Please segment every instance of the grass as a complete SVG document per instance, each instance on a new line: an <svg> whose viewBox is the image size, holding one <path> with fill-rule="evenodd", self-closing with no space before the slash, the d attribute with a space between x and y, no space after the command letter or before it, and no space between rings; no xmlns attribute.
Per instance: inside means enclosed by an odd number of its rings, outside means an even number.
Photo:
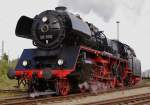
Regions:
<svg viewBox="0 0 150 105"><path fill-rule="evenodd" d="M16 87L14 87L17 83L17 81L15 80L5 79L5 81L2 77L0 80L0 89L14 89Z"/></svg>
<svg viewBox="0 0 150 105"><path fill-rule="evenodd" d="M7 77L7 73L10 68L13 69L14 69L17 63L17 60L13 60L8 62L8 59L2 58L0 61L0 88L1 90L6 89L7 90L8 89L12 90L10 89L15 89L15 87L17 84L17 80L11 80ZM11 93L0 93L0 99L2 97L13 96L16 94L14 93L15 94Z"/></svg>
<svg viewBox="0 0 150 105"><path fill-rule="evenodd" d="M9 62L7 62L9 61L5 59L1 59L0 62L0 89L10 89L14 88L15 84L16 86L17 81L15 80L11 80L7 77L7 73L10 68L14 69L15 65L16 67L17 60L13 60Z"/></svg>

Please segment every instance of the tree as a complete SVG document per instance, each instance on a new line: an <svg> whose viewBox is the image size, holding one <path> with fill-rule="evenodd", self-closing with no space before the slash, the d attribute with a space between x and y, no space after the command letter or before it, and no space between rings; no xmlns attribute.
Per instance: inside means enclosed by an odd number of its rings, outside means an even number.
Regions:
<svg viewBox="0 0 150 105"><path fill-rule="evenodd" d="M5 52L2 57L2 60L8 61L9 59L9 57Z"/></svg>

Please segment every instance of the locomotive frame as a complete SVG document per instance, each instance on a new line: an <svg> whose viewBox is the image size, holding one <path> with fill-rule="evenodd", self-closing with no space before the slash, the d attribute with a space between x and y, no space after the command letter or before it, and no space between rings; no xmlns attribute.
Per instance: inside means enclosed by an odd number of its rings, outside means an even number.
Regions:
<svg viewBox="0 0 150 105"><path fill-rule="evenodd" d="M129 68L128 63L128 61L120 58L118 58L108 54L104 51L100 51L89 48L84 46L80 46L78 50L77 48L76 62L73 67L74 68L69 69L65 69L61 67L50 72L49 71L48 75L53 75L55 79L49 80L48 78L44 77L44 70L40 69L38 70L34 69L30 70L16 70L16 75L20 81L26 81L22 83L27 83L27 85L29 85L29 91L33 93L33 87L35 90L37 84L31 84L38 79L46 79L46 80L51 82L55 87L56 85L56 90L57 94L62 95L66 95L70 93L68 92L84 92L89 90L95 92L102 91L107 89L108 90L111 88L128 86L132 86L139 82L141 78L138 76L133 75L133 70ZM71 84L75 83L72 78L78 77L78 80L81 76L83 79L83 74L84 75L88 76L84 78L88 78L90 80L85 79L85 81L76 80L74 80L78 82L75 87L71 87ZM89 72L85 70L85 66L90 66ZM117 73L119 69L120 71L120 77L117 77ZM82 57L79 57L82 55L81 52L85 54L87 54ZM79 66L83 64L84 65L81 69ZM88 86L84 83L87 82ZM79 86L79 87L76 91L77 86ZM34 74L38 74L35 77ZM114 67L117 66L117 68ZM117 70L117 72L114 71Z"/></svg>

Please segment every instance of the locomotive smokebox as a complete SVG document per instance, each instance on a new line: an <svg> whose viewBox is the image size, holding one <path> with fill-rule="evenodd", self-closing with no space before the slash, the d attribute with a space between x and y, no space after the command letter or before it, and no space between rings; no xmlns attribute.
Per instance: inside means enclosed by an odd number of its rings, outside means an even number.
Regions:
<svg viewBox="0 0 150 105"><path fill-rule="evenodd" d="M27 16L22 16L19 20L17 24L16 31L16 36L18 36L24 38L30 39L33 41L33 45L36 46L41 49L51 50L56 49L62 47L62 45L66 44L69 45L73 45L81 42L82 43L85 45L88 43L92 42L88 40L92 39L91 38L91 31L89 25L80 18L68 12L67 13L67 8L63 6L58 6L60 7L56 7L55 10L48 10L41 13L33 18L25 17Z"/></svg>
<svg viewBox="0 0 150 105"><path fill-rule="evenodd" d="M38 47L38 48L45 49L53 49L59 47L59 46L62 42L64 39L66 34L65 33L65 26L63 22L62 17L58 16L60 14L54 11L45 11L35 17L34 20L33 24L32 25L32 32L34 45Z"/></svg>

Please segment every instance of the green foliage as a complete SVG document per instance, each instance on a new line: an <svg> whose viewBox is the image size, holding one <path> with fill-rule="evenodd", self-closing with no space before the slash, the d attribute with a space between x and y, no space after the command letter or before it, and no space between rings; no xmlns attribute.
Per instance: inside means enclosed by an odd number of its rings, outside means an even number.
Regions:
<svg viewBox="0 0 150 105"><path fill-rule="evenodd" d="M2 59L1 61L0 59L0 78L6 78L7 70L8 72L9 66L8 61Z"/></svg>
<svg viewBox="0 0 150 105"><path fill-rule="evenodd" d="M16 60L9 61L9 67L13 69L15 69L16 66L18 62L18 59L14 59Z"/></svg>
<svg viewBox="0 0 150 105"><path fill-rule="evenodd" d="M4 60L8 61L9 59L8 55L5 53L4 53L2 57L2 60Z"/></svg>
<svg viewBox="0 0 150 105"><path fill-rule="evenodd" d="M9 62L9 58L7 54L4 54L2 57L1 61L0 59L0 81L1 79L0 83L2 80L8 80L7 75L7 73L10 68L13 69L14 69L16 65L18 60L17 59L10 61Z"/></svg>
<svg viewBox="0 0 150 105"><path fill-rule="evenodd" d="M13 86L17 84L17 81L15 80L11 80L7 77L7 73L10 68L13 69L14 69L16 65L18 60L16 59L11 61L10 62L8 58L9 58L5 53L0 61L0 89L4 89L4 88L8 89L9 88L13 88Z"/></svg>

